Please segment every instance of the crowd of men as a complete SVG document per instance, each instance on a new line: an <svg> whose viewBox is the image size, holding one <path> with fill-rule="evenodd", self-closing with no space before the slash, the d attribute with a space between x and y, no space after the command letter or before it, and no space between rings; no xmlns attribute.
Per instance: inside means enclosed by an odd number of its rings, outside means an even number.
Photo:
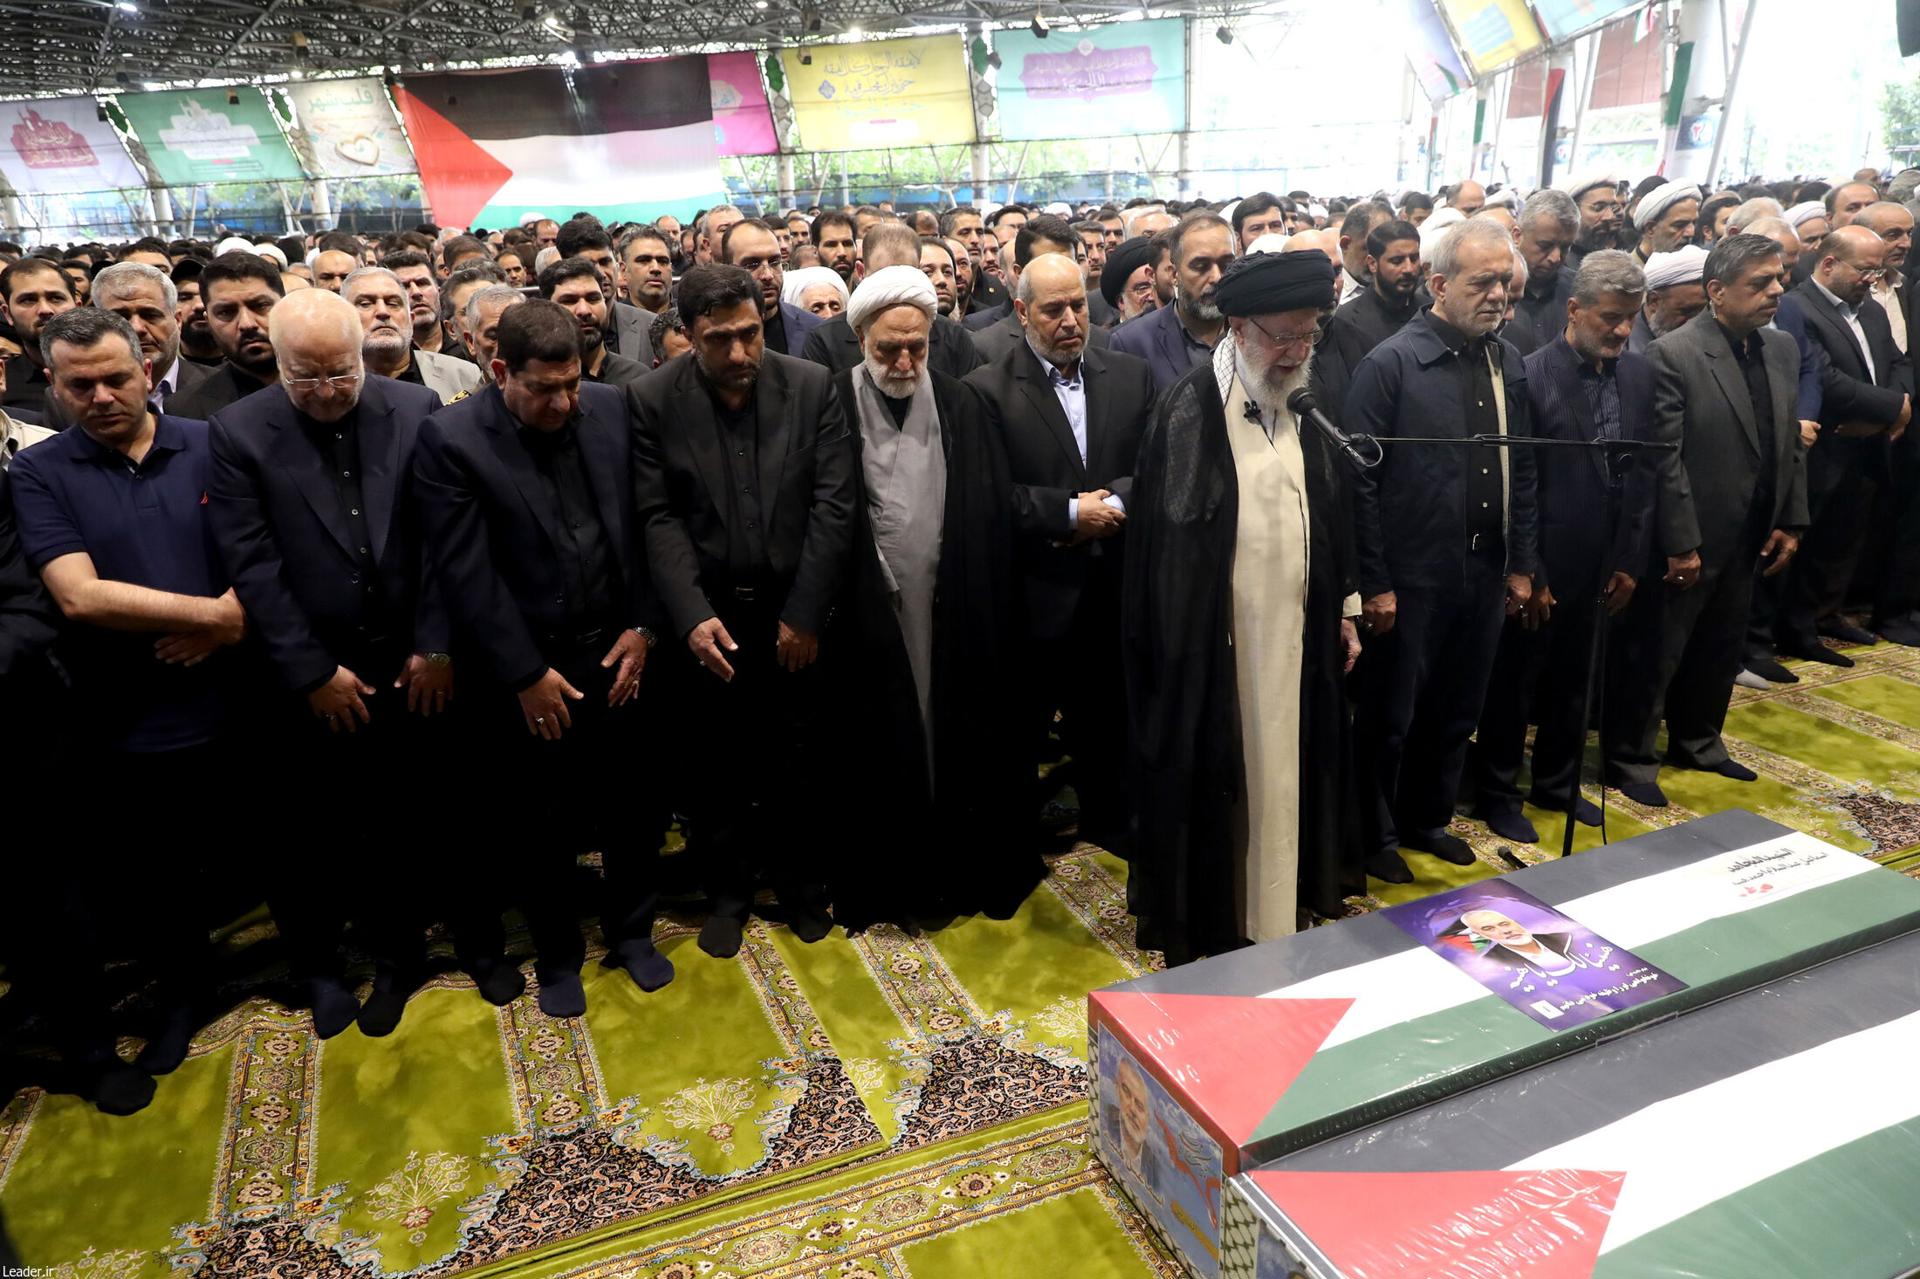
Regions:
<svg viewBox="0 0 1920 1279"><path fill-rule="evenodd" d="M1406 853L1471 863L1453 820L1463 801L1504 839L1537 839L1522 801L1598 821L1578 782L1589 721L1601 724L1605 783L1639 805L1662 806L1661 764L1753 780L1720 739L1734 683L1793 682L1782 656L1849 665L1833 644L1920 643L1920 460L1910 439L1916 172L1724 189L1600 175L1525 194L1475 184L1349 201L1260 193L1228 202L894 210L891 204L754 216L735 205L611 228L585 214L506 229L0 248L0 704L10 735L45 760L23 830L48 847L13 860L3 958L13 1001L43 1016L69 1085L115 1114L140 1109L212 1011L214 903L265 902L316 1033L390 1034L428 971L427 928L441 922L481 997L502 1005L528 989L502 920L525 919L539 1006L559 1018L585 1011L583 917L597 917L607 965L653 992L675 975L653 940L664 834L677 822L706 912L699 948L731 957L756 910L815 942L834 926L936 927L964 912L1009 919L1047 872L1039 764L1067 755L1083 837L1127 857L1140 941L1178 961L1291 932L1375 878L1411 882ZM116 960L148 977L135 1061L115 1054Z"/></svg>

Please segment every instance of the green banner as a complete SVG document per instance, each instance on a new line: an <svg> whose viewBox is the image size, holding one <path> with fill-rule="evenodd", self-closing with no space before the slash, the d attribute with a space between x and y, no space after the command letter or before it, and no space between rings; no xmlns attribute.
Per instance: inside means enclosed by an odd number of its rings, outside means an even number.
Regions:
<svg viewBox="0 0 1920 1279"><path fill-rule="evenodd" d="M175 185L228 182L299 181L305 176L286 142L264 95L251 87L235 89L218 88L121 95L118 102L164 184Z"/></svg>

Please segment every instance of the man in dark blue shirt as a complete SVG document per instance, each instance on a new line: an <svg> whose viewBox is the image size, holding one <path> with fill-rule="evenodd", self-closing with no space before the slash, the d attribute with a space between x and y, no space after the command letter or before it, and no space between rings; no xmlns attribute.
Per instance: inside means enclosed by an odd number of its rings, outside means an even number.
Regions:
<svg viewBox="0 0 1920 1279"><path fill-rule="evenodd" d="M1391 882L1411 882L1412 875L1397 851L1401 846L1465 866L1475 859L1470 846L1448 831L1467 746L1478 721L1504 616L1517 615L1529 598L1536 564L1534 469L1528 450L1459 445L1389 443L1382 463L1354 478L1355 542L1365 648L1356 676L1360 686L1354 738L1369 873ZM1529 432L1526 370L1517 351L1497 335L1515 274L1512 242L1496 222L1475 219L1447 231L1434 255L1429 284L1435 303L1370 353L1355 372L1344 408L1347 428L1387 440L1402 436L1455 438Z"/></svg>
<svg viewBox="0 0 1920 1279"><path fill-rule="evenodd" d="M11 469L22 547L69 624L63 657L76 692L73 756L55 775L74 785L73 805L86 803L85 834L68 862L76 917L66 923L66 944L72 948L59 1003L72 1031L66 1037L99 1107L118 1114L141 1108L153 1095L151 1078L179 1065L197 1021L191 998L205 988L208 930L196 914L204 897L196 883L213 842L185 802L217 774L244 615L216 554L205 518L210 457L205 423L153 414L148 407L151 371L128 321L107 311L81 307L50 319L41 335L54 401L76 428L19 455ZM143 960L157 973L163 1014L136 1066L116 1057L100 960L113 953ZM110 780L124 781L151 802L88 803Z"/></svg>

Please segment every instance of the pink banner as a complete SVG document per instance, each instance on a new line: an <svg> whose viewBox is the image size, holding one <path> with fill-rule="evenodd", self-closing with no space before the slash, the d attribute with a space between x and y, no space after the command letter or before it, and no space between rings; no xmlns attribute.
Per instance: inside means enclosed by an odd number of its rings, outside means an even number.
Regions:
<svg viewBox="0 0 1920 1279"><path fill-rule="evenodd" d="M756 55L752 52L732 52L708 55L713 118L721 156L765 155L777 152L778 144Z"/></svg>

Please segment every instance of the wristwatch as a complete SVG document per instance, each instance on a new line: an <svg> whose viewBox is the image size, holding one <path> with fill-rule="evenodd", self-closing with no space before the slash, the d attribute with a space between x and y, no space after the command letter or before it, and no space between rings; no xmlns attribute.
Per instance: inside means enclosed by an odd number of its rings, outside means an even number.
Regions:
<svg viewBox="0 0 1920 1279"><path fill-rule="evenodd" d="M423 655L429 665L442 668L450 666L452 660L450 654L443 652L428 652Z"/></svg>
<svg viewBox="0 0 1920 1279"><path fill-rule="evenodd" d="M650 628L643 626L631 628L632 632L640 636L647 644L650 649L658 644L658 637Z"/></svg>

